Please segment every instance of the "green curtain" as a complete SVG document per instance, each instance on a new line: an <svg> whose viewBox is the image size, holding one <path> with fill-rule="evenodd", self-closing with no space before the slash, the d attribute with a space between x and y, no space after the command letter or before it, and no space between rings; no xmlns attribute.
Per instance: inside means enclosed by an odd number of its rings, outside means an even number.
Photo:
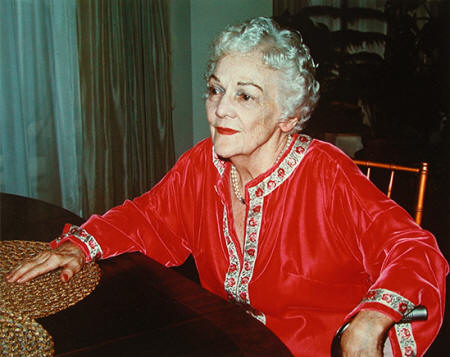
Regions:
<svg viewBox="0 0 450 357"><path fill-rule="evenodd" d="M24 1L20 0L0 0L0 187L0 191L40 199L81 214L80 196L81 144L80 93L79 83L76 20L76 0L59 1L47 0Z"/></svg>
<svg viewBox="0 0 450 357"><path fill-rule="evenodd" d="M83 133L83 145L82 202L84 214L101 213L128 198L134 197L145 192L163 176L174 163L174 151L171 102L169 54L168 11L166 1L146 0L79 0L77 4L78 34Z"/></svg>

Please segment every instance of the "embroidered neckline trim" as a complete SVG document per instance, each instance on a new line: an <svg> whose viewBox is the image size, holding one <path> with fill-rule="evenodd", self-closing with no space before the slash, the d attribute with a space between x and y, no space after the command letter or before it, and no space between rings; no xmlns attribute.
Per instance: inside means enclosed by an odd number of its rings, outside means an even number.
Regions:
<svg viewBox="0 0 450 357"><path fill-rule="evenodd" d="M251 305L249 290L249 285L253 276L254 268L258 253L258 244L263 213L264 197L269 194L280 185L292 174L303 158L311 141L310 137L303 135L299 135L291 149L287 155L271 173L259 183L249 189L249 198L245 237L244 242L242 267L239 260L237 249L231 238L228 225L228 216L226 208L224 206L223 219L223 230L229 257L229 265L224 282L224 287L229 299L246 306L250 314L265 324L265 314L256 310Z"/></svg>
<svg viewBox="0 0 450 357"><path fill-rule="evenodd" d="M291 157L293 150L297 150L299 155L301 153L303 157L303 155L306 151L307 148L313 139L309 136L304 134L293 134L292 137L292 141L294 141L294 144L290 143L287 147L292 146L288 153L284 150L283 154L277 159L272 168L267 171L273 170L277 171L276 170L280 165ZM231 163L227 163L227 161L220 158L217 154L215 149L213 144L211 152L212 156L212 161L218 172L222 177L228 164L231 165ZM299 152L302 149L298 149L299 141L308 144L304 146L305 152ZM286 155L283 160L280 161L280 159L286 154Z"/></svg>

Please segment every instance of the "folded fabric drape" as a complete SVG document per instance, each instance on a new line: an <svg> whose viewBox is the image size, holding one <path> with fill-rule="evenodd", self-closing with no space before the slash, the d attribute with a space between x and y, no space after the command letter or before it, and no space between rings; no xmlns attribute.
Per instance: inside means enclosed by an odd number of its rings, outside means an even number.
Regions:
<svg viewBox="0 0 450 357"><path fill-rule="evenodd" d="M84 212L89 214L102 212L126 199L143 193L156 183L174 163L174 150L172 126L168 38L167 5L166 1L79 1L77 10L83 132L83 179L82 192Z"/></svg>
<svg viewBox="0 0 450 357"><path fill-rule="evenodd" d="M34 197L62 206L83 216L102 212L130 197L143 193L159 180L175 162L171 107L168 24L168 5L166 1L141 0L137 1L53 1L49 0L25 1L4 0L0 5L2 15L0 40L3 50L0 56L0 191Z"/></svg>
<svg viewBox="0 0 450 357"><path fill-rule="evenodd" d="M22 1L6 0L0 2L0 12L2 16L0 23L0 110L0 191L38 198L63 206L74 212L80 213L80 144L80 108L78 58L76 42L76 1Z"/></svg>

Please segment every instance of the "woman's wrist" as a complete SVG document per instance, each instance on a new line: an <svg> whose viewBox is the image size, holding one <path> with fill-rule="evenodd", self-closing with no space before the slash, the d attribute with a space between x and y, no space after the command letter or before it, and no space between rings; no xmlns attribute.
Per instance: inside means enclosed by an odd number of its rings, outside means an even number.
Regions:
<svg viewBox="0 0 450 357"><path fill-rule="evenodd" d="M342 334L341 341L342 352L348 352L350 356L353 353L357 354L361 351L370 351L368 355L371 353L382 353L382 349L388 333L389 329L393 326L395 322L393 318L378 311L372 310L362 310L356 315Z"/></svg>

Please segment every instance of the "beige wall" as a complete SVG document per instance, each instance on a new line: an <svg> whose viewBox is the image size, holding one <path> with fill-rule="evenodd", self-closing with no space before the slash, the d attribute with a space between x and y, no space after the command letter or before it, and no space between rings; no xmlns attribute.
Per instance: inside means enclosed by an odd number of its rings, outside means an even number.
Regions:
<svg viewBox="0 0 450 357"><path fill-rule="evenodd" d="M272 0L171 0L170 5L172 62L173 113L175 140L175 145L177 157L193 145L209 135L202 96L205 86L203 78L209 51L209 44L218 33L228 24L236 24L253 17L262 16L272 16Z"/></svg>

